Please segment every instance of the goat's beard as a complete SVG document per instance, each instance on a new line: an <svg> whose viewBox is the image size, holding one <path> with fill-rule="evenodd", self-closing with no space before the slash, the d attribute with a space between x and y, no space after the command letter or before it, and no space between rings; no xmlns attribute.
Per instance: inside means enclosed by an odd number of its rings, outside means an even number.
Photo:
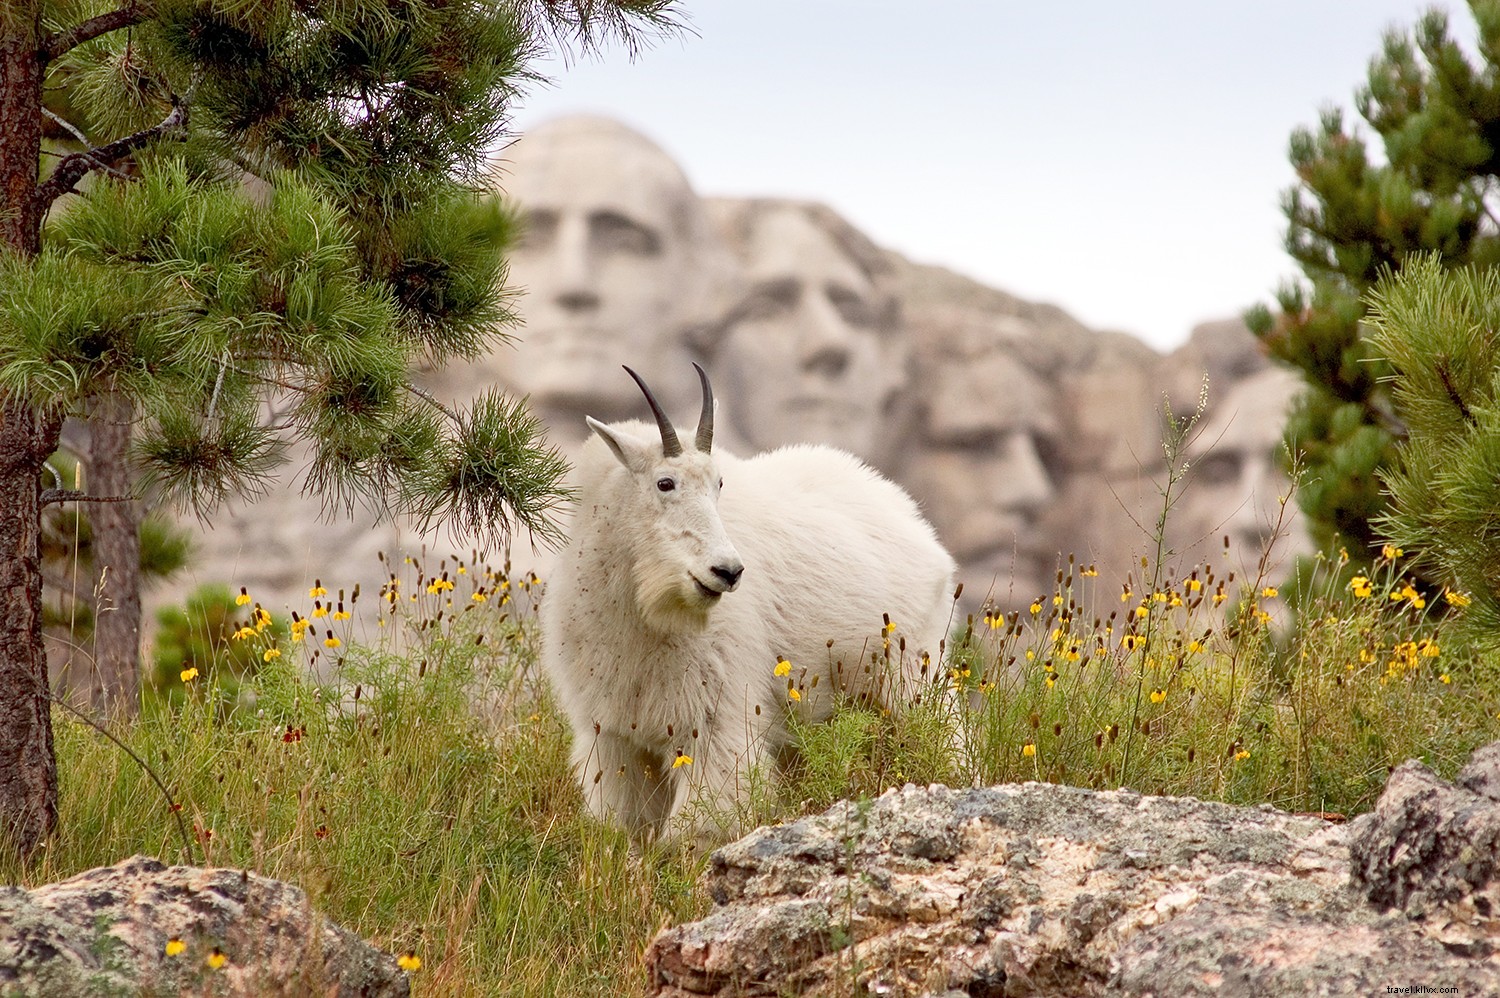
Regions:
<svg viewBox="0 0 1500 998"><path fill-rule="evenodd" d="M700 632L707 627L709 615L719 599L703 595L690 573L680 565L667 559L638 556L634 566L634 577L637 605L642 618L650 628L662 633Z"/></svg>

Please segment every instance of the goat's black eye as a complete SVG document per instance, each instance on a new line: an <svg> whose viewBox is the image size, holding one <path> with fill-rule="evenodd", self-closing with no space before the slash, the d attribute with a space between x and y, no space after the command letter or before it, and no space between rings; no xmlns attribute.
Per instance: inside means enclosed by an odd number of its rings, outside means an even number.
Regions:
<svg viewBox="0 0 1500 998"><path fill-rule="evenodd" d="M657 481L656 485L659 491L664 492L669 492L674 490L676 486L675 481L669 477L663 477Z"/></svg>

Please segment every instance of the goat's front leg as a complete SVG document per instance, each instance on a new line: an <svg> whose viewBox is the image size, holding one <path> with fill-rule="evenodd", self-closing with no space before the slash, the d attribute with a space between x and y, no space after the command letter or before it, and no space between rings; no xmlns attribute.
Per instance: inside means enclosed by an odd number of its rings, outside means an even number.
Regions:
<svg viewBox="0 0 1500 998"><path fill-rule="evenodd" d="M670 792L662 764L634 743L620 736L605 732L596 735L591 731L587 738L575 737L572 759L590 813L599 820L617 822L634 835L638 835L659 822L664 805Z"/></svg>

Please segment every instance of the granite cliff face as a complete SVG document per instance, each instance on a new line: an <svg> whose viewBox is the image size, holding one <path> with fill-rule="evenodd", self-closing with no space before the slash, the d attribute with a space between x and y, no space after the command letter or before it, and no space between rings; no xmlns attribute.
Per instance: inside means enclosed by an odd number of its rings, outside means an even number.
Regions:
<svg viewBox="0 0 1500 998"><path fill-rule="evenodd" d="M707 366L721 402L720 446L746 452L798 441L818 441L852 450L896 479L917 497L960 563L971 608L986 596L1010 609L1050 590L1057 565L1069 554L1096 564L1107 589L1151 546L1141 525L1154 523L1162 477L1161 407L1191 412L1207 373L1210 407L1193 474L1171 529L1173 547L1188 561L1206 557L1253 565L1287 488L1273 458L1293 379L1271 369L1239 322L1209 323L1169 357L1124 334L1090 330L1057 307L1032 302L883 250L826 206L772 199L704 199L694 191L678 166L649 140L614 121L580 116L544 124L505 150L495 164L498 182L528 217L527 235L512 257L511 282L524 290L517 343L479 361L418 373L438 398L461 403L493 384L527 396L562 450L575 454L586 433L583 417L639 417L644 403L619 366L626 363L645 374L669 411L696 412L695 359ZM385 575L375 552L467 552L467 540L356 515L325 517L315 501L301 495L295 455L279 487L255 504L237 502L199 526L198 561L176 593L200 580L245 585L269 608L300 607L310 581L376 590ZM523 540L512 555L519 570L548 563ZM1303 546L1293 521L1283 551Z"/></svg>
<svg viewBox="0 0 1500 998"><path fill-rule="evenodd" d="M909 786L863 804L842 802L821 815L757 831L713 854L704 883L716 904L707 918L660 932L645 954L655 993L663 998L710 995L1065 996L1353 995L1418 984L1457 988L1456 994L1500 994L1500 915L1496 856L1500 843L1500 752L1500 742L1479 751L1453 785L1412 761L1395 770L1376 811L1345 825L1273 810L1030 783L960 791Z"/></svg>

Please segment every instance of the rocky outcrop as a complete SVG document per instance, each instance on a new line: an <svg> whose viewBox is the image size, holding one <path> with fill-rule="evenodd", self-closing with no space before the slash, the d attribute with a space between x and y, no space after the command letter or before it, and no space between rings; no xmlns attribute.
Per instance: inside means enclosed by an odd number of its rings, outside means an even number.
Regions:
<svg viewBox="0 0 1500 998"><path fill-rule="evenodd" d="M1455 994L1500 994L1500 964L1491 941L1500 935L1494 892L1500 831L1500 751L1500 744L1483 751L1453 786L1413 762L1396 771L1376 812L1345 826L1274 810L1029 783L971 790L908 786L866 803L840 803L822 815L756 832L714 853L705 878L716 909L700 921L663 930L645 957L657 996L886 994L890 996L1289 995L1384 994L1389 987L1456 988Z"/></svg>
<svg viewBox="0 0 1500 998"><path fill-rule="evenodd" d="M325 996L343 998L409 995L409 983L393 957L312 911L306 895L296 887L243 871L223 868L168 867L152 858L137 857L29 891L16 887L0 887L0 995L61 996L198 993L243 996Z"/></svg>

